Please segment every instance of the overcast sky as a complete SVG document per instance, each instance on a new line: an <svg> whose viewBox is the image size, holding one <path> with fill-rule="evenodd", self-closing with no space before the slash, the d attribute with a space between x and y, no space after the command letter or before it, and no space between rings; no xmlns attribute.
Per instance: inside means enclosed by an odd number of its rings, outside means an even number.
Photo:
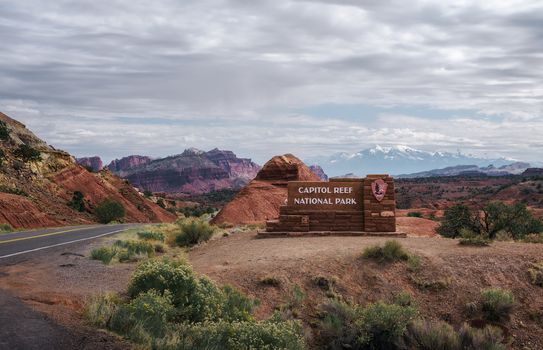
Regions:
<svg viewBox="0 0 543 350"><path fill-rule="evenodd" d="M276 154L290 152L302 157L360 150L375 144L386 145L402 144L426 150L455 151L492 156L500 155L523 160L543 160L543 1L423 1L347 0L269 1L85 0L63 1L20 0L0 2L0 110L25 124L49 143L79 156L100 154L105 160L131 154L158 156L180 153L187 147L229 149L261 163Z"/></svg>

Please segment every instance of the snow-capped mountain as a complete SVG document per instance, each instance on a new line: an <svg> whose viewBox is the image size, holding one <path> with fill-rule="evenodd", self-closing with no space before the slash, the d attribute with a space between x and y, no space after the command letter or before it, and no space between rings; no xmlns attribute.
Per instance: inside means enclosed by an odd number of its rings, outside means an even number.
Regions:
<svg viewBox="0 0 543 350"><path fill-rule="evenodd" d="M328 157L316 157L305 160L311 164L319 164L329 176L339 176L343 174L352 173L362 176L372 173L385 173L393 175L414 173L453 166L464 165L474 165L480 167L486 167L490 165L497 167L508 165L515 162L515 159L499 158L482 158L464 154L459 152L455 153L443 152L431 152L415 149L404 145L400 145L389 147L383 147L378 145L356 153L351 153L341 152Z"/></svg>

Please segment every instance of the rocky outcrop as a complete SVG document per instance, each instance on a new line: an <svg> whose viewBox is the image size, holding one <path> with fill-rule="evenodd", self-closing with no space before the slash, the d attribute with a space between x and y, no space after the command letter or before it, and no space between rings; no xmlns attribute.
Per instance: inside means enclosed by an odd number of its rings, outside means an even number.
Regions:
<svg viewBox="0 0 543 350"><path fill-rule="evenodd" d="M327 175L322 168L318 165L314 164L314 165L309 166L309 169L323 181L328 181L328 177Z"/></svg>
<svg viewBox="0 0 543 350"><path fill-rule="evenodd" d="M108 169L114 173L120 176L124 175L132 169L149 163L153 160L150 157L137 155L133 155L122 158L113 160L108 166Z"/></svg>
<svg viewBox="0 0 543 350"><path fill-rule="evenodd" d="M543 176L543 168L528 168L521 174L522 176L531 177L539 176Z"/></svg>
<svg viewBox="0 0 543 350"><path fill-rule="evenodd" d="M103 162L99 156L93 156L95 157L90 157L76 158L76 163L94 172L97 172L103 169Z"/></svg>
<svg viewBox="0 0 543 350"><path fill-rule="evenodd" d="M312 172L301 160L291 154L288 154L280 156L276 156L266 163L258 173L255 179L252 181L237 194L232 201L225 205L213 220L214 224L242 224L263 223L267 220L274 219L279 216L279 207L284 204L287 198L287 185L288 181L321 181L319 177Z"/></svg>
<svg viewBox="0 0 543 350"><path fill-rule="evenodd" d="M74 158L66 152L53 148L38 138L22 124L0 113L0 148L3 152L0 158L0 223L7 223L16 228L32 228L58 225L87 224L96 222L94 210L99 203L105 199L110 198L120 202L126 209L125 222L156 222L173 221L175 216L164 210L138 193L130 184L107 171L94 173L77 164ZM76 191L83 192L85 210L81 212L72 209L68 204Z"/></svg>
<svg viewBox="0 0 543 350"><path fill-rule="evenodd" d="M109 165L109 169L127 180L142 191L160 192L177 194L181 193L192 194L199 194L222 189L237 189L241 188L254 178L260 167L249 159L239 158L232 152L216 149L206 152L192 148L186 150L181 154L163 158L151 160L147 157L137 156L126 157Z"/></svg>

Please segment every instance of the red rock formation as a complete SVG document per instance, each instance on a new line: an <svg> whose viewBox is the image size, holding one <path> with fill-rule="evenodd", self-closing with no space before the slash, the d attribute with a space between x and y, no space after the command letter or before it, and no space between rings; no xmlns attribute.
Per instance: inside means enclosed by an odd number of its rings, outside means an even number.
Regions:
<svg viewBox="0 0 543 350"><path fill-rule="evenodd" d="M267 220L279 217L279 207L284 204L287 198L287 185L288 181L320 181L319 177L311 172L311 171L302 161L291 154L287 154L282 156L276 156L266 163L257 175L255 179L251 182L237 194L232 201L225 205L213 220L213 224L221 224L225 223L236 224L240 224L263 223Z"/></svg>
<svg viewBox="0 0 543 350"><path fill-rule="evenodd" d="M254 178L260 167L249 159L239 158L231 151L224 151L216 149L206 152L195 149L187 149L182 154L154 160L131 166L118 166L114 163L110 164L109 168L120 176L127 179L141 190L148 190L154 192L198 194L226 188L241 188ZM130 156L123 159L132 159Z"/></svg>
<svg viewBox="0 0 543 350"><path fill-rule="evenodd" d="M0 223L7 223L16 228L28 228L76 224L88 224L96 221L93 212L97 204L108 197L121 203L126 209L125 222L152 222L173 221L175 216L147 200L125 181L106 171L92 173L76 163L74 158L67 153L53 148L35 136L22 124L0 113L0 127L7 128L8 138L0 140L0 146L4 153L0 170ZM83 212L76 211L67 205L76 190L84 194L85 205L87 210ZM23 144L38 152L41 159L22 159L16 151Z"/></svg>
<svg viewBox="0 0 543 350"><path fill-rule="evenodd" d="M88 169L90 169L95 172L101 171L103 167L103 163L100 157L96 156L92 157L88 157L78 158L76 160L77 164L78 164Z"/></svg>
<svg viewBox="0 0 543 350"><path fill-rule="evenodd" d="M316 165L313 165L309 166L309 169L323 181L328 181L328 177L326 173L324 171L321 166L314 164Z"/></svg>
<svg viewBox="0 0 543 350"><path fill-rule="evenodd" d="M122 158L113 160L108 166L108 169L114 173L118 174L119 176L123 176L124 173L134 168L150 163L152 160L150 157L137 155L133 155Z"/></svg>

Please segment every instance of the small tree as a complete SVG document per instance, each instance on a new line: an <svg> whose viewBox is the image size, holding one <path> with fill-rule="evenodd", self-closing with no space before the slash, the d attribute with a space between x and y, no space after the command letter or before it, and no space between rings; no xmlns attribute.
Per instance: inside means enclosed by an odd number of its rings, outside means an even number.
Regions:
<svg viewBox="0 0 543 350"><path fill-rule="evenodd" d="M10 136L10 131L8 128L6 123L2 121L0 121L0 141L5 141L9 140Z"/></svg>
<svg viewBox="0 0 543 350"><path fill-rule="evenodd" d="M522 203L512 205L508 205L500 202L493 202L486 205L482 210L483 214L480 219L481 233L491 239L495 238L498 232L503 231L510 234L515 239L521 238L530 233L538 233L543 231L543 223L535 218Z"/></svg>
<svg viewBox="0 0 543 350"><path fill-rule="evenodd" d="M22 144L15 150L14 155L23 160L24 162L37 161L41 160L41 152L25 144Z"/></svg>
<svg viewBox="0 0 543 350"><path fill-rule="evenodd" d="M112 222L112 221L122 219L125 215L125 209L122 204L114 200L110 199L106 199L97 206L95 210L95 214L99 222L105 224Z"/></svg>
<svg viewBox="0 0 543 350"><path fill-rule="evenodd" d="M450 238L458 238L461 234L460 230L465 229L478 231L477 227L477 223L476 216L467 205L456 205L446 209L445 208L444 217L440 226L437 230L438 234Z"/></svg>
<svg viewBox="0 0 543 350"><path fill-rule="evenodd" d="M84 196L82 192L78 191L75 191L72 198L67 204L69 207L80 212L84 212L85 210Z"/></svg>

